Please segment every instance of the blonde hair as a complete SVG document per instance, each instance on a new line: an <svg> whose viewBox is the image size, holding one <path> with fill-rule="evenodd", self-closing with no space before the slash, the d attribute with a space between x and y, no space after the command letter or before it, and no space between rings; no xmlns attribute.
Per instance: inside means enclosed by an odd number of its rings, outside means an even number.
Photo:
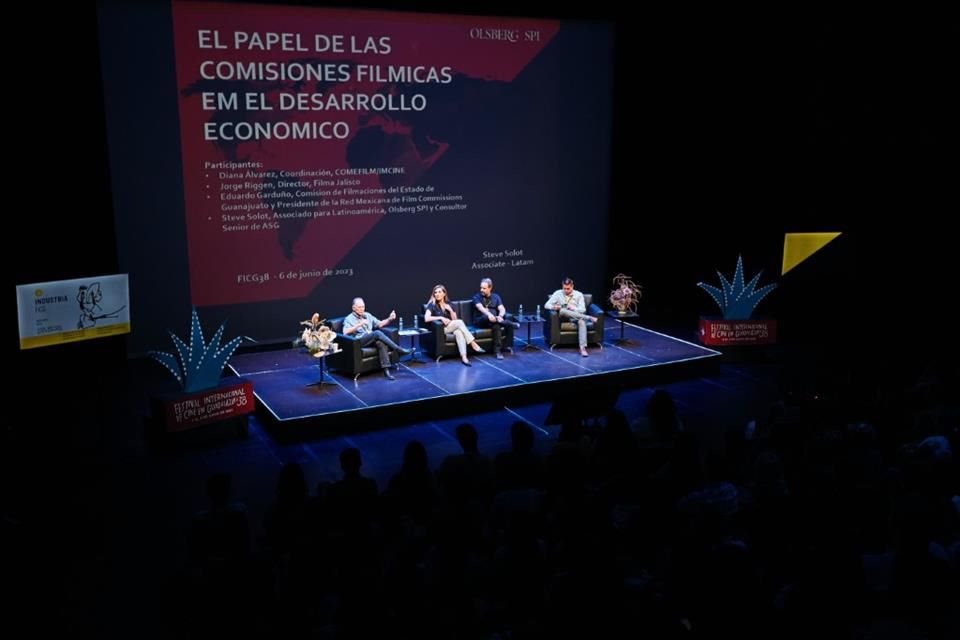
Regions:
<svg viewBox="0 0 960 640"><path fill-rule="evenodd" d="M443 298L442 302L449 303L448 293L445 286L441 284L436 284L432 289L429 297L426 304L430 304L430 303L435 301L434 294L438 289L443 290Z"/></svg>

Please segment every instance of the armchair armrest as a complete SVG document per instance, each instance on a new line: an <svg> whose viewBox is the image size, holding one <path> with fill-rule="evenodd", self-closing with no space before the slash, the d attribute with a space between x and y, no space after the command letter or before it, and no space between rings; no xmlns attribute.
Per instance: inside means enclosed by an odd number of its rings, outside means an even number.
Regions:
<svg viewBox="0 0 960 640"><path fill-rule="evenodd" d="M353 336L340 333L337 340L341 343L344 353L343 357L349 360L350 364L348 366L351 371L359 371L361 366L362 358L362 348L358 339Z"/></svg>
<svg viewBox="0 0 960 640"><path fill-rule="evenodd" d="M597 321L593 324L596 330L602 337L604 330L604 323L606 315L602 309L597 304L590 304L587 309L587 314L597 318Z"/></svg>
<svg viewBox="0 0 960 640"><path fill-rule="evenodd" d="M546 318L543 329L545 337L549 344L552 336L559 336L560 332L560 315L558 311L551 309L545 310Z"/></svg>
<svg viewBox="0 0 960 640"><path fill-rule="evenodd" d="M430 333L421 336L420 341L421 348L427 353L435 357L442 353L446 338L443 323L439 320L432 320L434 321L424 323L423 328L427 329Z"/></svg>

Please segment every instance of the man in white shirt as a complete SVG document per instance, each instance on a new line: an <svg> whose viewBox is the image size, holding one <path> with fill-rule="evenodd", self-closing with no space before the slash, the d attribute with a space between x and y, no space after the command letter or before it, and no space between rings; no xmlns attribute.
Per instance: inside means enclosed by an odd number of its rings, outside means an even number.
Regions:
<svg viewBox="0 0 960 640"><path fill-rule="evenodd" d="M389 351L395 350L405 355L411 352L407 349L402 348L391 340L387 335L378 329L386 326L397 317L393 310L386 319L381 320L372 314L365 312L365 302L361 297L353 298L352 313L344 317L343 328L344 335L352 336L359 340L361 347L367 347L374 343L378 350L380 363L385 375L388 379L394 379L389 369L390 365Z"/></svg>
<svg viewBox="0 0 960 640"><path fill-rule="evenodd" d="M581 356L585 357L589 355L587 349L587 322L595 323L598 318L586 314L586 307L583 294L575 289L573 280L568 277L562 280L562 288L554 292L546 302L546 308L557 311L561 317L570 318L576 321L578 326L578 337Z"/></svg>

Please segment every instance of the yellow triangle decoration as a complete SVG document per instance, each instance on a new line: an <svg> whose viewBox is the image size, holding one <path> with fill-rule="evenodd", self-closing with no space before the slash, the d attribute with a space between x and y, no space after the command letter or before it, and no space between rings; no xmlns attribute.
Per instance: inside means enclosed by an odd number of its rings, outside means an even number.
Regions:
<svg viewBox="0 0 960 640"><path fill-rule="evenodd" d="M807 233L785 233L784 238L783 257L781 275L785 274L840 235L842 232L811 232Z"/></svg>

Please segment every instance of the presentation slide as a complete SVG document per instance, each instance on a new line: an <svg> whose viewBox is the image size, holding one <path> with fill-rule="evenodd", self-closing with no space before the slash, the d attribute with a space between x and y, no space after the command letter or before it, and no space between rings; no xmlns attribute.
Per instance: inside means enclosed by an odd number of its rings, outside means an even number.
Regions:
<svg viewBox="0 0 960 640"><path fill-rule="evenodd" d="M196 306L203 321L228 322L228 329L263 341L294 335L299 322L315 311L328 318L348 314L353 296L364 296L369 310L384 317L393 309L409 319L437 282L445 284L454 300L472 296L482 277L491 277L509 308L541 304L567 274L586 292L605 285L612 87L612 26L604 23L177 1L132 7L106 2L100 12L102 60L114 201L121 266L130 273L132 303L142 321L130 340L134 352L161 346L168 328L178 333Z"/></svg>

